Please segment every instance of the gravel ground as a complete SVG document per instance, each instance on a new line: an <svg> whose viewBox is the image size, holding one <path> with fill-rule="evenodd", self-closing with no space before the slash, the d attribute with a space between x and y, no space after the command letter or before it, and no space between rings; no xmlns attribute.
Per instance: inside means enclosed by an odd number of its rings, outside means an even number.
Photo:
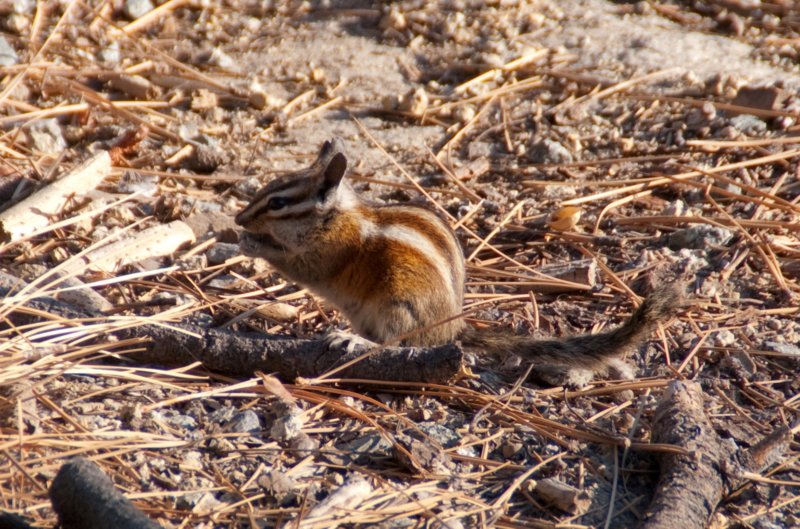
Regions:
<svg viewBox="0 0 800 529"><path fill-rule="evenodd" d="M658 478L657 450L647 450L655 407L670 379L697 380L707 393L707 412L723 439L745 448L782 425L797 425L799 400L800 184L797 159L799 15L791 2L610 2L599 0L394 2L167 2L156 8L147 0L109 2L1 2L0 63L0 203L12 205L97 151L112 149L113 171L96 189L81 191L51 215L53 222L83 214L82 219L21 240L8 236L0 246L0 270L31 283L35 295L51 295L46 272L69 262L71 278L93 283L119 325L186 320L230 329L310 337L347 323L321 299L282 279L264 264L239 257L231 218L271 176L307 165L325 139L339 135L347 147L355 189L376 201L433 201L452 218L468 259L467 304L475 325L496 325L546 337L598 331L624 321L635 299L660 281L685 280L691 302L629 360L640 377L633 381L600 381L577 391L524 381L526 365L476 356L470 376L446 386L360 384L228 377L197 366L147 366L128 358L137 344L115 342L108 323L65 321L9 325L24 309L10 297L3 302L0 347L0 491L1 507L45 528L56 524L46 491L61 464L74 454L93 458L127 496L165 527L632 527L641 522ZM800 439L796 434L783 458L724 500L713 518L713 527L800 527ZM107 271L75 264L79 253L118 237L176 221L188 223L195 241ZM359 493L347 509L326 515L314 507L353 482ZM567 491L565 504L553 503L552 483ZM574 287L553 289L552 277L569 278ZM89 214L89 210L125 198L123 204Z"/></svg>

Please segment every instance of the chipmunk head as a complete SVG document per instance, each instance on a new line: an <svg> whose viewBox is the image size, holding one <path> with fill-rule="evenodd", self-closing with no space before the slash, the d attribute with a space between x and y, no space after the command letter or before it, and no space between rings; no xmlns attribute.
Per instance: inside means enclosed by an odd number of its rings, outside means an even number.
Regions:
<svg viewBox="0 0 800 529"><path fill-rule="evenodd" d="M342 180L348 167L341 139L335 138L324 143L316 160L309 168L274 179L258 192L249 203L235 218L235 222L245 229L240 238L240 247L245 255L264 258L278 265L283 261L307 250L311 240L335 211L358 199L347 183Z"/></svg>

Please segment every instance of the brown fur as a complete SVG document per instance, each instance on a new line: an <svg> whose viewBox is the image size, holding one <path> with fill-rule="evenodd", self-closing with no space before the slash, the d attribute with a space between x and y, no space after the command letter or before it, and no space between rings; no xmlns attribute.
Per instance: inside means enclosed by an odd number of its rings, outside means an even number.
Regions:
<svg viewBox="0 0 800 529"><path fill-rule="evenodd" d="M406 345L434 345L460 339L471 345L497 352L517 354L540 365L588 370L592 373L608 373L617 358L645 340L657 322L669 317L680 303L682 290L676 286L663 286L652 293L622 326L603 333L551 340L539 340L507 333L479 332L466 328L461 317L464 281L464 258L455 236L447 224L430 211L410 205L373 205L359 198L343 179L346 163L341 142L335 140L325 143L317 160L307 169L269 183L236 218L236 223L245 227L241 242L242 251L250 256L263 257L285 275L331 301L348 317L355 331L372 341L387 342L399 339ZM273 207L275 198L291 197L290 204Z"/></svg>
<svg viewBox="0 0 800 529"><path fill-rule="evenodd" d="M464 334L463 340L468 345L484 347L495 352L515 354L539 364L553 364L597 370L611 359L617 358L629 352L643 342L658 323L672 316L682 303L683 295L683 287L679 284L666 284L655 289L634 312L625 323L609 331L550 340L538 340L525 336L470 330Z"/></svg>

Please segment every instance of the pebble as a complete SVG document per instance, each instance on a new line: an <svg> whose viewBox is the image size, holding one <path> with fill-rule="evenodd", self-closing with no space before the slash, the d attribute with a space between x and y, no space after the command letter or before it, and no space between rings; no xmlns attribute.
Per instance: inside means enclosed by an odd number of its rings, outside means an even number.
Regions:
<svg viewBox="0 0 800 529"><path fill-rule="evenodd" d="M119 193L129 194L137 192L145 196L151 197L155 195L158 190L158 178L154 175L144 175L133 170L125 170L117 185L117 189Z"/></svg>
<svg viewBox="0 0 800 529"><path fill-rule="evenodd" d="M34 149L42 153L57 154L67 148L67 144L62 134L62 132L57 120L55 118L51 119L36 120L27 130L27 134L31 141Z"/></svg>
<svg viewBox="0 0 800 529"><path fill-rule="evenodd" d="M281 505L286 505L295 499L295 490L297 487L295 480L290 476L278 469L273 469L266 472L257 479L257 484L277 502Z"/></svg>
<svg viewBox="0 0 800 529"><path fill-rule="evenodd" d="M471 161L472 159L488 157L492 154L492 145L487 142L471 142L468 147L468 156Z"/></svg>
<svg viewBox="0 0 800 529"><path fill-rule="evenodd" d="M121 60L121 53L120 46L118 41L114 41L106 47L99 52L98 57L101 62L109 66L115 66L119 64Z"/></svg>
<svg viewBox="0 0 800 529"><path fill-rule="evenodd" d="M229 274L225 274L216 277L207 283L210 286L214 288L225 289L231 288L242 280L234 275Z"/></svg>
<svg viewBox="0 0 800 529"><path fill-rule="evenodd" d="M451 448L458 445L461 441L461 436L451 429L436 422L424 422L418 423L417 427L424 432L429 437L445 448Z"/></svg>
<svg viewBox="0 0 800 529"><path fill-rule="evenodd" d="M185 165L192 170L201 173L210 173L217 169L227 158L225 151L219 146L217 141L205 136L198 138L201 141L206 140L205 144L195 145L192 155L185 160Z"/></svg>
<svg viewBox="0 0 800 529"><path fill-rule="evenodd" d="M126 0L123 9L124 15L133 20L137 19L141 17L154 9L154 6L150 0Z"/></svg>
<svg viewBox="0 0 800 529"><path fill-rule="evenodd" d="M722 227L704 225L696 225L689 228L679 230L670 234L668 242L669 248L673 250L688 249L705 249L711 246L725 246L733 237L733 231Z"/></svg>
<svg viewBox="0 0 800 529"><path fill-rule="evenodd" d="M222 69L232 71L238 70L236 61L229 55L224 52L219 48L215 48L212 52L208 60L209 64L214 65Z"/></svg>
<svg viewBox="0 0 800 529"><path fill-rule="evenodd" d="M683 200L679 199L669 203L663 210L661 214L665 216L685 216L689 208Z"/></svg>
<svg viewBox="0 0 800 529"><path fill-rule="evenodd" d="M730 346L736 343L737 339L736 335L728 329L723 329L715 334L714 342L717 347L725 347Z"/></svg>
<svg viewBox="0 0 800 529"><path fill-rule="evenodd" d="M533 143L527 153L529 160L533 163L568 163L574 161L573 154L563 145L555 140L545 139L540 141Z"/></svg>
<svg viewBox="0 0 800 529"><path fill-rule="evenodd" d="M28 15L33 14L34 9L36 5L36 0L13 0L12 12L19 14L26 14Z"/></svg>
<svg viewBox="0 0 800 529"><path fill-rule="evenodd" d="M225 425L225 429L230 432L246 433L247 432L257 432L261 430L261 423L257 414L252 410L245 410L245 411L238 413Z"/></svg>
<svg viewBox="0 0 800 529"><path fill-rule="evenodd" d="M4 37L0 36L0 66L11 66L16 64L19 62L19 58L15 50L8 42Z"/></svg>
<svg viewBox="0 0 800 529"><path fill-rule="evenodd" d="M782 343L773 341L768 341L763 344L769 350L788 355L792 355L800 358L800 346L795 345L786 343Z"/></svg>
<svg viewBox="0 0 800 529"><path fill-rule="evenodd" d="M216 243L206 252L207 260L210 265L217 265L222 264L228 260L239 255L240 253L238 244L230 243Z"/></svg>
<svg viewBox="0 0 800 529"><path fill-rule="evenodd" d="M197 422L194 418L188 415L178 413L172 410L156 410L152 412L154 418L158 421L164 422L171 426L185 430L194 430L198 427Z"/></svg>
<svg viewBox="0 0 800 529"><path fill-rule="evenodd" d="M357 438L349 442L336 444L336 449L348 454L355 455L381 457L385 457L390 454L393 447L392 443L387 440L381 434L375 433L371 433ZM362 461L361 458L356 458L356 462Z"/></svg>
<svg viewBox="0 0 800 529"><path fill-rule="evenodd" d="M758 133L764 133L767 129L767 124L762 120L755 116L747 114L742 114L729 119L730 123L734 128L743 133L750 135Z"/></svg>

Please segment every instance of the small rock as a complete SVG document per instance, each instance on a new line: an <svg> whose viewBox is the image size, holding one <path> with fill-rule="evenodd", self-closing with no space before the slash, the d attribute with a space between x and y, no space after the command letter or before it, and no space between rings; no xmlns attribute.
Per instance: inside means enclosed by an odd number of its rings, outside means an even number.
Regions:
<svg viewBox="0 0 800 529"><path fill-rule="evenodd" d="M410 90L401 97L398 101L398 108L399 110L408 112L416 116L422 115L429 106L429 98L424 88L418 86L418 88Z"/></svg>
<svg viewBox="0 0 800 529"><path fill-rule="evenodd" d="M31 15L36 5L36 0L14 0L12 8L13 13Z"/></svg>
<svg viewBox="0 0 800 529"><path fill-rule="evenodd" d="M205 142L194 146L192 154L185 161L185 165L191 170L202 173L211 173L227 160L227 155L214 139L203 137L199 141L207 140Z"/></svg>
<svg viewBox="0 0 800 529"><path fill-rule="evenodd" d="M739 89L736 96L732 102L733 105L766 110L777 110L788 96L787 92L777 87L772 87L759 87L755 88L749 87L743 87Z"/></svg>
<svg viewBox="0 0 800 529"><path fill-rule="evenodd" d="M206 492L196 503L192 509L192 513L198 516L205 516L219 509L224 504L217 499L212 493Z"/></svg>
<svg viewBox="0 0 800 529"><path fill-rule="evenodd" d="M441 424L434 422L424 422L417 425L420 430L421 430L432 439L441 445L445 448L451 448L458 445L461 441L462 437L451 429Z"/></svg>
<svg viewBox="0 0 800 529"><path fill-rule="evenodd" d="M453 117L461 123L465 123L471 120L475 117L476 113L475 108L470 105L463 104L465 105L459 105L453 112Z"/></svg>
<svg viewBox="0 0 800 529"><path fill-rule="evenodd" d="M749 135L766 132L767 128L767 124L762 120L755 116L747 114L742 114L729 119L730 123L736 130Z"/></svg>
<svg viewBox="0 0 800 529"><path fill-rule="evenodd" d="M783 354L789 355L796 356L800 359L800 346L795 345L786 343L782 343L773 341L768 341L763 344L769 350L774 351Z"/></svg>
<svg viewBox="0 0 800 529"><path fill-rule="evenodd" d="M214 48L208 60L209 64L216 66L225 70L233 71L237 71L237 63L232 57L224 52L219 48Z"/></svg>
<svg viewBox="0 0 800 529"><path fill-rule="evenodd" d="M19 58L15 50L8 42L3 36L0 36L0 66L11 66L16 64L19 62Z"/></svg>
<svg viewBox="0 0 800 529"><path fill-rule="evenodd" d="M295 497L294 491L297 486L295 480L284 472L276 469L273 469L260 476L257 480L258 485L280 505L286 505L294 501Z"/></svg>
<svg viewBox="0 0 800 529"><path fill-rule="evenodd" d="M190 450L185 453L182 460L179 465L182 470L193 470L198 471L203 469L203 459L202 454L198 451L194 450Z"/></svg>
<svg viewBox="0 0 800 529"><path fill-rule="evenodd" d="M486 142L471 142L468 147L468 156L471 161L472 159L488 157L492 154L492 147L490 143Z"/></svg>
<svg viewBox="0 0 800 529"><path fill-rule="evenodd" d="M170 426L184 430L195 430L197 427L197 421L192 417L188 415L178 413L171 410L156 410L151 412L154 419L159 422L164 422Z"/></svg>
<svg viewBox="0 0 800 529"><path fill-rule="evenodd" d="M101 50L98 55L98 58L100 61L108 66L114 66L118 65L121 60L121 53L120 46L118 41L114 41L106 47Z"/></svg>
<svg viewBox="0 0 800 529"><path fill-rule="evenodd" d="M727 329L723 329L715 334L714 340L715 346L720 347L727 347L733 345L737 339L734 333Z"/></svg>
<svg viewBox="0 0 800 529"><path fill-rule="evenodd" d="M705 249L711 246L725 246L733 237L733 232L728 229L720 227L707 225L696 225L689 228L679 230L670 234L668 244L670 249L677 250L688 248L693 249Z"/></svg>
<svg viewBox="0 0 800 529"><path fill-rule="evenodd" d="M154 9L154 6L150 0L126 0L123 7L123 11L126 17L133 20L137 19L141 17Z"/></svg>
<svg viewBox="0 0 800 529"><path fill-rule="evenodd" d="M67 148L67 144L63 137L62 132L57 120L53 119L36 120L27 130L27 134L30 139L33 148L42 153L56 154Z"/></svg>
<svg viewBox="0 0 800 529"><path fill-rule="evenodd" d="M177 508L186 510L192 508L200 502L206 493L207 492L190 492L176 498L175 502Z"/></svg>
<svg viewBox="0 0 800 529"><path fill-rule="evenodd" d="M573 186L547 185L541 193L542 198L553 200L563 200L577 196L577 189Z"/></svg>
<svg viewBox="0 0 800 529"><path fill-rule="evenodd" d="M236 414L225 426L225 430L229 432L246 433L250 433L259 432L261 429L261 424L258 416L253 410L246 410Z"/></svg>
<svg viewBox="0 0 800 529"><path fill-rule="evenodd" d="M228 260L237 256L240 254L239 245L231 243L215 243L206 253L207 259L209 265L217 265L222 264Z"/></svg>
<svg viewBox="0 0 800 529"><path fill-rule="evenodd" d="M381 434L375 433L371 433L357 438L346 443L337 444L336 448L344 453L354 455L356 464L362 464L370 457L384 458L390 454L393 446L391 442L387 441Z"/></svg>
<svg viewBox="0 0 800 529"><path fill-rule="evenodd" d="M225 274L216 277L207 283L210 287L222 289L226 289L230 288L241 280L237 277L229 274Z"/></svg>
<svg viewBox="0 0 800 529"><path fill-rule="evenodd" d="M151 197L155 195L158 190L158 178L154 175L144 175L132 170L125 170L117 185L117 192L127 194L139 192L141 195Z"/></svg>
<svg viewBox="0 0 800 529"><path fill-rule="evenodd" d="M680 199L669 203L663 210L661 214L665 216L676 216L678 217L686 215L688 208L685 202Z"/></svg>
<svg viewBox="0 0 800 529"><path fill-rule="evenodd" d="M501 452L504 459L512 459L525 447L522 443L515 441L511 441L501 444Z"/></svg>
<svg viewBox="0 0 800 529"><path fill-rule="evenodd" d="M301 432L289 441L289 448L298 452L298 454L307 455L311 452L315 451L319 449L319 442L304 432Z"/></svg>
<svg viewBox="0 0 800 529"><path fill-rule="evenodd" d="M529 160L533 163L551 163L555 164L572 162L574 159L569 150L560 143L549 139L545 139L540 141L533 143L527 153Z"/></svg>
<svg viewBox="0 0 800 529"><path fill-rule="evenodd" d="M207 415L208 421L213 422L220 424L223 424L231 421L236 414L236 409L232 406L222 406Z"/></svg>
<svg viewBox="0 0 800 529"><path fill-rule="evenodd" d="M274 407L279 415L270 427L270 436L277 441L282 442L289 441L301 433L304 420L300 409L283 403L277 403Z"/></svg>

